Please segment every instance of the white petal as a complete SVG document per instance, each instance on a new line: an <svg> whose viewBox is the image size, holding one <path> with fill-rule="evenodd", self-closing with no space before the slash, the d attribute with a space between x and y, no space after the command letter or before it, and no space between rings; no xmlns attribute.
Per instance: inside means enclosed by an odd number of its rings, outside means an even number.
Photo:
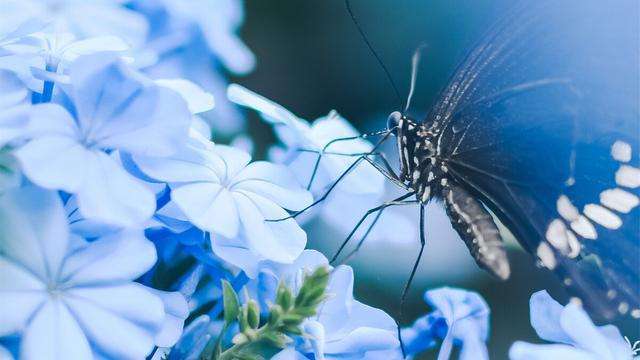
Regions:
<svg viewBox="0 0 640 360"><path fill-rule="evenodd" d="M75 287L65 292L65 296L79 299L100 307L120 317L138 325L152 329L159 329L164 318L165 314L163 305L159 298L147 288L140 284L131 282L123 285L107 286Z"/></svg>
<svg viewBox="0 0 640 360"><path fill-rule="evenodd" d="M222 163L220 159L205 149L198 148L193 144L189 144L182 149L177 153L168 157L134 157L134 161L140 170L150 177L156 180L171 183L193 182L206 181L210 182L213 181L219 182L217 166L209 166L211 161Z"/></svg>
<svg viewBox="0 0 640 360"><path fill-rule="evenodd" d="M269 121L273 123L280 123L292 126L291 125L299 121L298 117L280 105L268 99L237 84L230 84L227 89L227 96L229 100L237 104L254 109L255 111L259 112Z"/></svg>
<svg viewBox="0 0 640 360"><path fill-rule="evenodd" d="M81 328L65 306L59 301L49 301L37 313L29 325L25 332L21 342L20 351L21 359L30 360L43 360L47 359L66 360L77 360L92 359L92 352L90 346Z"/></svg>
<svg viewBox="0 0 640 360"><path fill-rule="evenodd" d="M313 199L310 193L302 188L288 168L282 165L278 165L263 161L258 161L250 164L235 177L232 189L242 190L256 193L269 199L284 208L292 210L300 210L312 203Z"/></svg>
<svg viewBox="0 0 640 360"><path fill-rule="evenodd" d="M141 230L123 230L122 232L113 234L99 239L90 243L83 249L72 254L66 259L60 279L68 286L78 285L111 284L124 281L129 281L142 275L154 265L157 258L155 247L150 241L145 238Z"/></svg>
<svg viewBox="0 0 640 360"><path fill-rule="evenodd" d="M129 45L120 38L115 36L99 36L73 42L64 49L63 60L68 62L72 62L81 55L86 55L104 51L113 51L117 52L121 51L125 51L129 49Z"/></svg>
<svg viewBox="0 0 640 360"><path fill-rule="evenodd" d="M91 152L73 138L55 135L39 137L31 141L16 151L15 155L21 164L24 173L31 181L40 186L50 189L61 189L71 193L77 192L85 180L85 173L91 159Z"/></svg>
<svg viewBox="0 0 640 360"><path fill-rule="evenodd" d="M68 248L69 232L65 213L57 193L30 186L32 187L18 188L6 193L0 198L0 254L29 270L36 276L44 281L50 281L56 277Z"/></svg>
<svg viewBox="0 0 640 360"><path fill-rule="evenodd" d="M171 195L172 199L180 208L191 222L199 228L207 231L216 233L228 237L234 237L238 234L239 222L237 208L230 192L219 184L202 182L198 183L189 184L173 189Z"/></svg>
<svg viewBox="0 0 640 360"><path fill-rule="evenodd" d="M71 311L78 320L96 351L103 354L109 358L120 359L142 359L152 351L154 345L153 337L158 328L151 328L136 324L114 312L108 310L90 301L75 297L65 297L65 302ZM144 306L143 299L130 299L140 306ZM160 301L156 298L157 304L151 306L162 306Z"/></svg>
<svg viewBox="0 0 640 360"><path fill-rule="evenodd" d="M42 282L27 271L15 265L0 257L0 296L1 300L0 313L0 336L4 336L20 331L34 312L45 300L45 286Z"/></svg>
<svg viewBox="0 0 640 360"><path fill-rule="evenodd" d="M229 146L221 145L216 145L213 149L215 154L218 156L221 162L221 167L217 170L222 173L219 176L224 179L231 179L238 175L242 169L248 165L251 159L250 155L244 151Z"/></svg>
<svg viewBox="0 0 640 360"><path fill-rule="evenodd" d="M250 249L266 259L284 263L292 263L301 253L306 243L306 234L293 219L276 222L266 222L265 219L279 219L288 216L287 212L276 204L269 200L256 194L237 191L232 194L238 208L243 227Z"/></svg>
<svg viewBox="0 0 640 360"><path fill-rule="evenodd" d="M180 94L186 102L189 109L192 114L196 114L208 111L214 108L215 103L213 97L210 93L206 92L198 85L188 80L177 78L179 79L160 79L156 80L157 84L173 90Z"/></svg>
<svg viewBox="0 0 640 360"><path fill-rule="evenodd" d="M156 201L153 192L140 181L128 173L112 158L100 151L93 151L87 158L85 173L85 180L82 187L76 193L80 211L86 218L99 220L111 225L130 226L140 224L152 216L156 206Z"/></svg>
<svg viewBox="0 0 640 360"><path fill-rule="evenodd" d="M165 315L161 330L155 335L155 345L161 347L169 347L174 345L178 340L182 334L183 330L184 322L189 315L189 306L184 296L178 292L170 292L157 290L149 288L148 290L160 298L163 302Z"/></svg>

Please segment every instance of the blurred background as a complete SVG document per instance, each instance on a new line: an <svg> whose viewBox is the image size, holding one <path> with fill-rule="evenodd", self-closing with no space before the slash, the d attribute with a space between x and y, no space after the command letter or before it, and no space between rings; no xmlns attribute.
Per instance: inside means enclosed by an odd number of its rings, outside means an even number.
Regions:
<svg viewBox="0 0 640 360"><path fill-rule="evenodd" d="M342 0L283 0L265 1L245 1L246 17L241 36L256 55L258 62L254 73L233 80L283 105L300 117L311 120L325 115L334 108L361 131L379 130L385 127L387 115L400 106L380 67L366 47L349 16ZM419 119L424 116L459 61L510 1L503 0L410 0L394 1L352 0L352 7L367 35L389 69L403 96L408 90L411 55L420 44L426 44L411 112ZM506 359L509 346L516 340L539 341L529 323L528 300L533 292L546 287L557 300L566 302L566 295L551 274L536 267L534 261L510 239L511 280L501 283L476 268L463 243L453 231L440 205L432 203L427 212L427 247L406 304L405 324L429 310L421 298L425 290L444 285L473 289L482 294L492 309L492 328L489 346L491 359ZM356 298L370 305L381 308L397 318L401 292L419 249L417 215L418 209L411 206L386 212L387 221L380 222L379 236L367 243L349 263L356 269ZM331 256L348 233L348 228L335 229L317 220L305 225L309 231L309 246ZM265 157L266 150L275 140L270 127L249 112L248 130L255 140L257 158ZM640 340L638 323L618 322L623 334L633 341ZM363 213L342 208L334 210L355 224ZM424 359L435 358L435 351L425 355ZM392 146L387 152L393 156Z"/></svg>

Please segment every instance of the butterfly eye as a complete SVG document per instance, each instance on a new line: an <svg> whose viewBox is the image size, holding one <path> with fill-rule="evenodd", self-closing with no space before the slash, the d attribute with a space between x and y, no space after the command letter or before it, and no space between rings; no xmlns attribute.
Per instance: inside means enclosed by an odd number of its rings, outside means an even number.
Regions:
<svg viewBox="0 0 640 360"><path fill-rule="evenodd" d="M390 131L395 131L397 128L402 117L401 113L397 111L395 111L389 115L387 122L387 129Z"/></svg>

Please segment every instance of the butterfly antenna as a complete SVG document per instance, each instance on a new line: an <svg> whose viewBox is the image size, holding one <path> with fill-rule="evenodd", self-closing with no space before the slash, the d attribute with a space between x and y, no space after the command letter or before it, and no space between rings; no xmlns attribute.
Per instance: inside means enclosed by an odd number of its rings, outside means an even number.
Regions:
<svg viewBox="0 0 640 360"><path fill-rule="evenodd" d="M393 89L398 102L402 107L402 98L398 89L388 69L385 65L381 58L372 45L368 39L366 35L353 12L350 4L350 0L345 0L345 4L348 12L352 20L355 25L368 48L382 68L389 82Z"/></svg>
<svg viewBox="0 0 640 360"><path fill-rule="evenodd" d="M412 57L411 79L410 83L410 87L405 107L404 108L403 113L409 109L414 92L417 78L418 69L421 58L422 52L426 45L423 44L416 49Z"/></svg>

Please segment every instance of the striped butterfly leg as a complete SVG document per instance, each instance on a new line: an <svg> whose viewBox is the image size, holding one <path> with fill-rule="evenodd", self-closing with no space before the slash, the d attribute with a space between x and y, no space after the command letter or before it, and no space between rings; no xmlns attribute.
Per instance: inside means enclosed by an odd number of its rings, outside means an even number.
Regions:
<svg viewBox="0 0 640 360"><path fill-rule="evenodd" d="M453 184L449 184L443 188L443 196L446 210L453 226L468 248L476 263L482 268L502 280L508 279L510 275L510 265L503 245L503 241L498 229L491 215L475 197L460 186Z"/></svg>

